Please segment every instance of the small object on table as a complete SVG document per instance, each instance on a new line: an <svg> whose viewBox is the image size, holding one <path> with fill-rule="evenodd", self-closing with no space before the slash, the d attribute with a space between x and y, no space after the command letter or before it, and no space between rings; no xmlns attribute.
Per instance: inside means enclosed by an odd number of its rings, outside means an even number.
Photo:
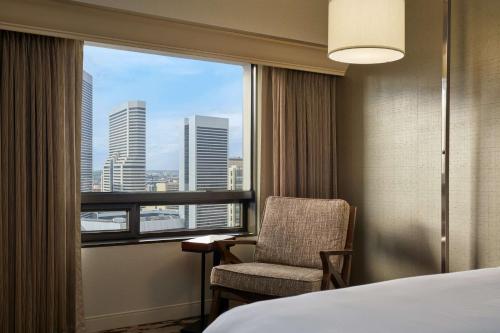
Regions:
<svg viewBox="0 0 500 333"><path fill-rule="evenodd" d="M188 252L201 253L201 288L200 311L200 320L181 329L181 333L199 333L203 331L206 325L205 306L205 269L206 253L214 252L213 257L214 259L214 267L220 263L220 257L216 250L214 251L214 244L216 241L236 239L235 237L230 235L208 235L206 236L198 237L181 242L181 247L183 252Z"/></svg>

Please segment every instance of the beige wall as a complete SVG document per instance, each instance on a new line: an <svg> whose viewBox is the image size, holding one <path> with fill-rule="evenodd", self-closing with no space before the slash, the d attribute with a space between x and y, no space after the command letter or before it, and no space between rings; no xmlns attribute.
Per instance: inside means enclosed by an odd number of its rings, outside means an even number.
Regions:
<svg viewBox="0 0 500 333"><path fill-rule="evenodd" d="M170 242L141 245L117 246L94 248L86 248L82 250L83 290L87 331L92 332L104 329L114 328L143 323L194 316L199 313L201 255L181 252L180 242ZM241 258L245 260L251 260L253 253L252 246L237 246L233 251ZM207 279L211 267L212 257L210 254L207 258ZM208 290L206 296L208 302L211 296Z"/></svg>
<svg viewBox="0 0 500 333"><path fill-rule="evenodd" d="M208 0L143 0L139 1L133 0L76 0L76 1L152 15L205 24L215 26L290 39L325 45L327 44L327 38L328 0Z"/></svg>
<svg viewBox="0 0 500 333"><path fill-rule="evenodd" d="M346 76L338 81L337 96L339 167L339 191L341 196L360 208L359 226L356 240L357 254L354 261L353 276L355 282L377 281L391 278L439 272L440 246L440 96L442 13L441 1L432 0L414 0L406 2L407 29L406 33L407 55L402 61L385 65L351 66ZM467 1L454 1L452 69L451 176L451 270L500 265L500 176L500 169L494 166L500 161L500 97L497 93L500 81L500 27L497 19L500 15L500 2L493 0Z"/></svg>

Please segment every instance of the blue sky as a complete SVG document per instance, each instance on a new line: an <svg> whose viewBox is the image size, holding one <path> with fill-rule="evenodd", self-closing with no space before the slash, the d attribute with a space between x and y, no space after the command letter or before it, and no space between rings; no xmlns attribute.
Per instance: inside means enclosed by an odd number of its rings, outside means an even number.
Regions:
<svg viewBox="0 0 500 333"><path fill-rule="evenodd" d="M179 149L183 119L195 114L228 118L230 127L229 136L229 156L242 156L243 66L128 51L85 45L84 50L84 70L93 76L93 170L102 169L108 150L108 113L119 105L129 100L144 100L146 104L146 169L151 170L165 169L172 170L178 169Z"/></svg>

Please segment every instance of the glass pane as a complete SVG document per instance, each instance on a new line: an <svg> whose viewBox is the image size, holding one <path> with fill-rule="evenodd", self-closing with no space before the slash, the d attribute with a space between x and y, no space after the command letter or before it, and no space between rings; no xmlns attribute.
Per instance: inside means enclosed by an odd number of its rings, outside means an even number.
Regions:
<svg viewBox="0 0 500 333"><path fill-rule="evenodd" d="M250 87L248 83L250 66L197 60L104 47L84 45L84 65L82 119L81 191L132 192L204 191L209 190L239 190L243 188L244 123Z"/></svg>
<svg viewBox="0 0 500 333"><path fill-rule="evenodd" d="M125 231L129 230L128 215L126 211L97 211L93 212L81 212L81 232L92 232L115 231Z"/></svg>
<svg viewBox="0 0 500 333"><path fill-rule="evenodd" d="M198 229L232 228L241 226L241 204L220 204L186 205L145 206L141 207L141 224L140 229L142 233L179 230Z"/></svg>

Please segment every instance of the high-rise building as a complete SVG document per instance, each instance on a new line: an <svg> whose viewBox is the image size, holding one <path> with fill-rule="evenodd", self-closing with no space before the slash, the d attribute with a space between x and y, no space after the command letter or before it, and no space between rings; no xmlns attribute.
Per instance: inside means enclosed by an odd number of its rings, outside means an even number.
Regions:
<svg viewBox="0 0 500 333"><path fill-rule="evenodd" d="M227 189L231 191L241 191L243 188L243 158L230 158L228 162L228 185ZM234 204L228 204L228 226L231 227L239 226L240 222L240 213L241 209L240 204L232 203Z"/></svg>
<svg viewBox="0 0 500 333"><path fill-rule="evenodd" d="M115 192L128 192L145 191L146 165L146 103L143 101L130 101L113 110L109 116L109 153L104 165L102 180L102 187L104 192L114 191Z"/></svg>
<svg viewBox="0 0 500 333"><path fill-rule="evenodd" d="M196 115L185 119L180 151L179 186L179 191L196 191L227 190L228 147L228 118L222 118ZM190 228L221 227L226 227L228 223L227 214L227 204L200 204L181 207L179 214L186 222L186 227Z"/></svg>
<svg viewBox="0 0 500 333"><path fill-rule="evenodd" d="M93 79L91 75L83 70L82 91L81 125L81 192L92 192L93 176L92 172L93 168L92 147L93 125L92 127L93 113Z"/></svg>

